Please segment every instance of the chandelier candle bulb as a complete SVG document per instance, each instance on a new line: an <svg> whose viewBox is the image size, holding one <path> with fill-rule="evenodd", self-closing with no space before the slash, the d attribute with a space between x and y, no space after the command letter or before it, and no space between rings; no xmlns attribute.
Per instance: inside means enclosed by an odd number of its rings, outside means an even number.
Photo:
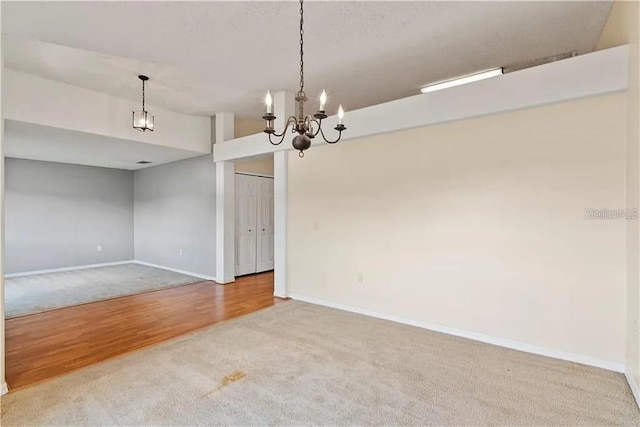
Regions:
<svg viewBox="0 0 640 427"><path fill-rule="evenodd" d="M323 90L320 96L320 103L319 110L321 111L325 111L325 107L327 99L327 96L325 90Z"/></svg>
<svg viewBox="0 0 640 427"><path fill-rule="evenodd" d="M273 100L270 91L267 91L265 98L266 109L266 113L269 114L273 114Z"/></svg>
<svg viewBox="0 0 640 427"><path fill-rule="evenodd" d="M339 125L343 125L344 114L345 114L344 110L342 106L343 105L340 105L338 111L338 116L339 120L338 123Z"/></svg>

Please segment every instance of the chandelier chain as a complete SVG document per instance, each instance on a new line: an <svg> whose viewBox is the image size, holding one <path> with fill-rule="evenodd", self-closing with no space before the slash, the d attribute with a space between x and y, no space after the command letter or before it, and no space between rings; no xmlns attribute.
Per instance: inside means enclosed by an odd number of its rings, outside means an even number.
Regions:
<svg viewBox="0 0 640 427"><path fill-rule="evenodd" d="M146 81L142 80L142 108L143 112L145 108L145 82Z"/></svg>
<svg viewBox="0 0 640 427"><path fill-rule="evenodd" d="M304 53L304 38L303 40L304 32L303 26L304 22L303 1L304 0L300 0L300 93L304 92L304 57L303 59Z"/></svg>

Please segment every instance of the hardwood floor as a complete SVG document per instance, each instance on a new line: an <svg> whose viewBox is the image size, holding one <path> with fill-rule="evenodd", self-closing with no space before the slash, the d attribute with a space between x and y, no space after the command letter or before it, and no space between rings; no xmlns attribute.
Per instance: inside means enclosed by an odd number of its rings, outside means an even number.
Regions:
<svg viewBox="0 0 640 427"><path fill-rule="evenodd" d="M6 377L10 390L28 386L89 365L179 336L216 323L271 306L283 300L273 297L273 272L239 278L233 284L219 285L212 282L204 282L165 289L10 319L5 321L6 345Z"/></svg>

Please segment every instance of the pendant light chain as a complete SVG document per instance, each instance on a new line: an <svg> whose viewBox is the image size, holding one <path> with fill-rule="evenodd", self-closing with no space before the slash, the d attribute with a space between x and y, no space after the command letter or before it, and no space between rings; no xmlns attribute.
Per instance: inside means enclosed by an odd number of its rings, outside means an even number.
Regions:
<svg viewBox="0 0 640 427"><path fill-rule="evenodd" d="M304 24L303 5L303 0L300 0L300 91L302 95L304 92L304 61L303 57L304 53L304 41L303 37L304 33L303 24Z"/></svg>
<svg viewBox="0 0 640 427"><path fill-rule="evenodd" d="M144 112L145 108L145 82L146 81L142 80L142 109Z"/></svg>

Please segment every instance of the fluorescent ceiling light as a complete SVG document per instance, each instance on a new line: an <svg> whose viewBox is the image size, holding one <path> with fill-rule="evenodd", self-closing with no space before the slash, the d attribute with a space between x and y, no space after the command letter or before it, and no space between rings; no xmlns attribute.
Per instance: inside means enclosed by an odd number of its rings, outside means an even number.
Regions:
<svg viewBox="0 0 640 427"><path fill-rule="evenodd" d="M421 88L421 93L426 93L448 88L473 82L497 76L503 74L503 68L497 68L468 75L432 84Z"/></svg>

